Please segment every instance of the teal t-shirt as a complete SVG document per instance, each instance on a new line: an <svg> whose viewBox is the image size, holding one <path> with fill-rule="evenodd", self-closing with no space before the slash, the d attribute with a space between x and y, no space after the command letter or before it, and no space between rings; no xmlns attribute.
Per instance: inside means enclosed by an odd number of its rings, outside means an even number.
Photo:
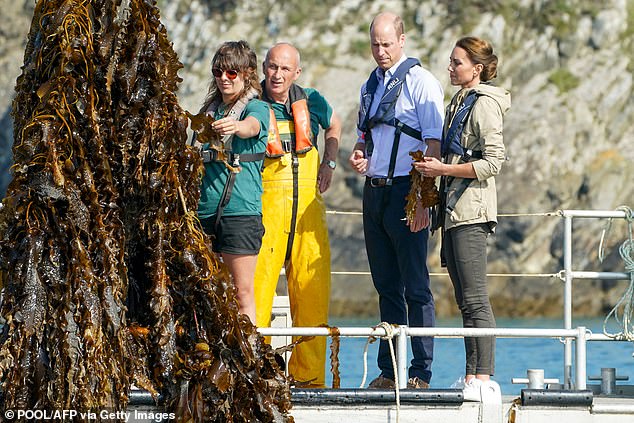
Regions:
<svg viewBox="0 0 634 423"><path fill-rule="evenodd" d="M317 137L320 127L325 128L330 127L330 121L333 113L333 109L322 95L316 90L312 88L303 88L304 91L307 97L307 103L310 115L311 124L311 128L315 141ZM273 110L277 121L292 121L293 119L287 110L286 105L278 103L271 103L271 107Z"/></svg>
<svg viewBox="0 0 634 423"><path fill-rule="evenodd" d="M261 215L262 211L261 195L263 191L261 174L262 160L258 161L241 163L242 169L236 176L235 183L228 203L223 212L223 216ZM229 172L223 162L213 162L205 163L205 172L202 179L200 200L198 214L201 219L209 217L216 214L218 206ZM244 139L234 135L232 143L232 151L237 154L251 154L264 153L266 148L270 119L268 103L253 98L247 105L242 113L240 120L252 116L260 122L260 132L256 137ZM215 118L221 118L218 114Z"/></svg>

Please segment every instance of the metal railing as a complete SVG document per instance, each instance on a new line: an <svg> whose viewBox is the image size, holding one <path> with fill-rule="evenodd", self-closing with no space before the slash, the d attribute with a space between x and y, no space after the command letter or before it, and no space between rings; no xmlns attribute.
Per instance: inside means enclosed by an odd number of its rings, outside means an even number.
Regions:
<svg viewBox="0 0 634 423"><path fill-rule="evenodd" d="M586 343L588 335L586 328L582 326L575 329L533 329L511 328L416 328L401 325L394 327L394 332L389 335L384 327L337 327L337 336L346 337L392 337L396 339L396 363L399 387L406 388L407 382L407 344L408 338L412 336L439 337L479 337L494 336L498 338L550 338L570 340L574 339L576 343L575 382L577 389L586 389ZM258 332L264 336L331 336L332 332L329 328L319 327L292 327L288 328L258 328Z"/></svg>
<svg viewBox="0 0 634 423"><path fill-rule="evenodd" d="M579 210L563 210L558 213L564 218L564 239L563 243L564 267L562 274L564 285L564 329L572 329L572 283L574 279L600 279L621 280L630 279L630 274L622 272L588 272L574 271L572 261L572 228L573 218L619 218L626 219L631 218L625 210L605 211ZM566 338L564 341L564 387L571 387L572 375L572 347L570 339Z"/></svg>
<svg viewBox="0 0 634 423"><path fill-rule="evenodd" d="M564 237L563 241L564 269L556 274L546 274L550 277L557 276L564 282L564 300L563 309L564 329L556 329L468 328L416 328L401 326L394 328L398 347L397 365L400 387L406 386L407 353L407 336L462 337L466 336L527 337L531 338L540 337L563 338L564 348L564 387L571 390L573 377L572 340L576 341L575 381L574 386L578 389L586 389L586 341L604 341L613 339L605 335L592 334L586 331L585 327L572 328L572 283L574 279L629 280L631 274L624 272L598 272L573 270L572 257L572 223L574 218L608 218L633 219L625 210L596 211L592 210L561 210L550 213L528 214L532 216L559 216L564 218ZM267 336L327 336L332 335L328 328L290 327L292 328L257 328L261 334ZM342 327L338 329L338 335L355 337L366 336L384 337L388 335L383 328L360 328ZM369 272L332 272L339 274L369 275ZM332 214L362 214L359 212L328 212ZM523 214L512 214L511 216L526 216ZM522 274L519 276L532 276L529 274Z"/></svg>

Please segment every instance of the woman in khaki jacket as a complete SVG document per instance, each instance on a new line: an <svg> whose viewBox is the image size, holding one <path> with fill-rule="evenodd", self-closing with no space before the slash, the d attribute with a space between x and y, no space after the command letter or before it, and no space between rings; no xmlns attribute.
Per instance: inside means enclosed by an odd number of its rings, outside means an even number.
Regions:
<svg viewBox="0 0 634 423"><path fill-rule="evenodd" d="M495 327L495 320L489 301L486 272L486 242L488 235L494 231L497 220L497 198L494 178L500 171L505 155L503 140L503 116L510 106L510 94L504 89L485 84L497 75L497 59L489 42L475 37L466 37L457 41L451 55L448 69L452 85L461 87L447 107L443 135L443 162L429 156L423 161L415 164L416 169L427 177L441 176L441 210L439 217L443 230L442 252L454 287L456 300L462 315L464 327ZM465 337L466 366L463 384L465 400L481 400L481 389L499 389L496 383L489 380L494 371L495 339L491 337Z"/></svg>

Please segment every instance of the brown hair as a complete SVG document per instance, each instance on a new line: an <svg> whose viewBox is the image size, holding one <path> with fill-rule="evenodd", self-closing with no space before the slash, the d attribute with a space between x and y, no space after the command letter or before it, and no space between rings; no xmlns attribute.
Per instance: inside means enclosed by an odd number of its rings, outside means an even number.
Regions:
<svg viewBox="0 0 634 423"><path fill-rule="evenodd" d="M498 58L493 52L493 47L488 41L475 37L470 36L462 38L456 42L456 47L459 47L465 50L470 60L475 64L481 64L483 69L480 75L480 79L483 83L489 81L497 76L497 68Z"/></svg>
<svg viewBox="0 0 634 423"><path fill-rule="evenodd" d="M251 88L256 89L260 96L262 91L258 80L257 69L257 58L255 53L246 41L242 40L238 41L229 41L222 44L218 49L214 55L211 64L211 68L218 68L224 70L234 69L242 73L244 80L244 87L238 98L242 98ZM215 78L212 76L208 92L200 112L206 111L210 104L217 100L221 100L222 96L216 84Z"/></svg>

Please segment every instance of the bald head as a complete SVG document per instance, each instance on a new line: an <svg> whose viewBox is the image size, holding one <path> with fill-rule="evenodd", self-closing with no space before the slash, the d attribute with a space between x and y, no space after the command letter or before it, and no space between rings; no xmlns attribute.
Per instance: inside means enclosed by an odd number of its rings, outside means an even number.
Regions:
<svg viewBox="0 0 634 423"><path fill-rule="evenodd" d="M403 56L403 49L405 41L405 36L403 32L403 23L401 17L392 13L386 12L378 15L374 18L370 27L370 38L372 53L377 64L382 70L387 70L394 66Z"/></svg>
<svg viewBox="0 0 634 423"><path fill-rule="evenodd" d="M404 34L404 26L402 18L400 16L390 12L384 12L377 15L373 20L370 26L370 33L372 33L374 27L383 27L387 25L393 27L397 37L399 37Z"/></svg>
<svg viewBox="0 0 634 423"><path fill-rule="evenodd" d="M288 43L278 43L269 49L266 55L263 65L263 72L265 80L265 90L268 97L278 103L286 103L290 87L298 78L301 72L299 51L292 45Z"/></svg>
<svg viewBox="0 0 634 423"><path fill-rule="evenodd" d="M271 55L285 55L289 57L294 57L296 66L299 67L301 66L301 61L300 54L296 47L289 43L285 42L280 42L271 47L267 52L265 59L265 64L268 62Z"/></svg>

